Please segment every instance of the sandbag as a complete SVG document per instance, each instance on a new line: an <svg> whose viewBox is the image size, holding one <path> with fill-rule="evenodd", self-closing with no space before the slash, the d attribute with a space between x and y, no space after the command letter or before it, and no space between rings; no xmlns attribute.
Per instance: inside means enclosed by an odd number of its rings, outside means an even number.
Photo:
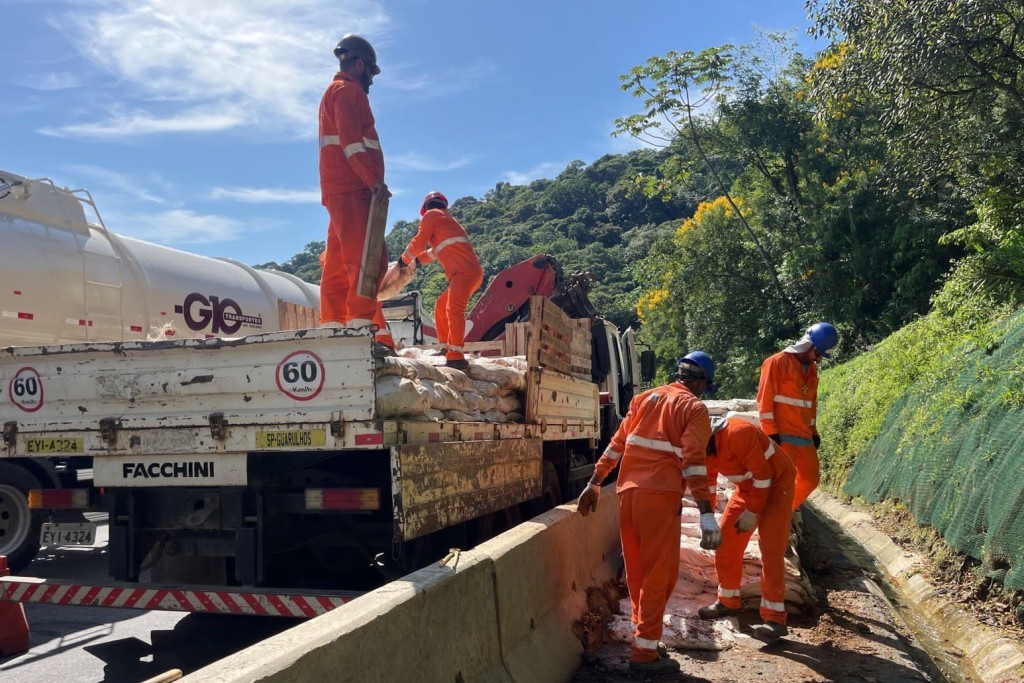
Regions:
<svg viewBox="0 0 1024 683"><path fill-rule="evenodd" d="M470 364L466 372L473 380L492 382L498 385L500 389L505 390L524 391L526 384L524 373L510 367L499 365L492 362L477 361Z"/></svg>
<svg viewBox="0 0 1024 683"><path fill-rule="evenodd" d="M383 418L411 415L422 415L430 406L430 398L426 389L421 385L409 379L393 376L378 378L377 387L377 415Z"/></svg>
<svg viewBox="0 0 1024 683"><path fill-rule="evenodd" d="M399 268L399 261L389 262L387 271L378 289L377 295L377 299L381 301L387 300L395 297L401 294L404 289L412 280L415 274L415 266L410 266L406 268Z"/></svg>

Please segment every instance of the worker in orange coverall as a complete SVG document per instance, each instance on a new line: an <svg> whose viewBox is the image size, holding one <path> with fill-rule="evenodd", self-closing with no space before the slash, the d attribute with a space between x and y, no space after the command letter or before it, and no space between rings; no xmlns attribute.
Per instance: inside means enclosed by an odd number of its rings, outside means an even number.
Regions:
<svg viewBox="0 0 1024 683"><path fill-rule="evenodd" d="M633 398L628 412L597 464L593 475L578 501L578 511L584 516L595 510L601 494L600 484L618 464L619 470L616 488L619 498L620 534L635 631L629 666L633 671L657 673L679 671L679 662L669 658L661 639L665 607L678 579L681 524L681 497L688 484L700 512L701 548L716 549L722 536L715 518L705 462L705 448L712 432L707 409L698 397L713 390L714 363L706 353L697 350L680 359L676 381L644 392Z"/></svg>
<svg viewBox="0 0 1024 683"><path fill-rule="evenodd" d="M794 511L819 484L820 468L817 450L820 444L820 437L816 425L818 375L817 364L838 342L838 333L832 325L824 321L810 326L801 340L766 359L762 365L757 396L757 404L761 427L774 442L785 445L796 469L795 495L793 502Z"/></svg>
<svg viewBox="0 0 1024 683"><path fill-rule="evenodd" d="M447 366L465 370L468 366L464 353L466 325L466 310L470 297L482 285L484 274L465 230L448 211L448 200L441 192L432 192L426 195L420 210L421 220L418 231L402 255L399 267L409 267L415 262L425 263L435 258L440 262L449 285L437 300L435 308L435 322L438 339L445 352Z"/></svg>
<svg viewBox="0 0 1024 683"><path fill-rule="evenodd" d="M758 530L762 562L760 614L765 624L754 627L754 636L766 640L774 640L786 636L785 581L785 555L789 542L794 491L795 468L783 447L773 442L761 429L742 417L733 416L728 418L716 417L711 419L713 435L707 446L707 469L712 493L718 472L737 485L721 518L722 541L715 553L715 563L719 582L717 598L713 604L698 611L700 618L713 619L730 615L740 610L744 552L754 529Z"/></svg>
<svg viewBox="0 0 1024 683"><path fill-rule="evenodd" d="M372 194L382 192L391 195L384 182L384 160L367 95L374 77L380 73L375 52L369 42L357 35L345 35L333 52L339 60L339 70L323 95L319 111L319 161L322 201L330 216L325 252L321 256L323 271L321 282L321 325L339 325L356 328L376 327L374 349L375 355L393 355L395 343L388 330L380 302L374 297L359 296L358 283L368 237L367 230ZM387 269L387 254L385 248L380 265L378 286Z"/></svg>

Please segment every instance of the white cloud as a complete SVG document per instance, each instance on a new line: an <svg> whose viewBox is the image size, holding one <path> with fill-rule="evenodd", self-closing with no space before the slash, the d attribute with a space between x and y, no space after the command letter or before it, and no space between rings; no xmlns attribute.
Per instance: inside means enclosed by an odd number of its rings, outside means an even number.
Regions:
<svg viewBox="0 0 1024 683"><path fill-rule="evenodd" d="M238 239L243 233L249 234L242 222L228 217L208 214L202 214L180 208L157 213L118 216L115 223L122 228L119 232L141 239L169 245L200 244L226 242Z"/></svg>
<svg viewBox="0 0 1024 683"><path fill-rule="evenodd" d="M496 73L497 69L495 65L481 62L459 70L450 70L425 74L422 65L397 65L389 70L387 84L389 88L409 93L422 93L434 98L472 89ZM407 76L411 71L415 76Z"/></svg>
<svg viewBox="0 0 1024 683"><path fill-rule="evenodd" d="M25 87L35 90L46 91L55 91L75 88L81 86L81 80L74 74L51 72L40 74L35 74L21 80L20 84Z"/></svg>
<svg viewBox="0 0 1024 683"><path fill-rule="evenodd" d="M225 200L251 204L262 203L312 203L319 204L321 200L321 193L320 189L295 190L276 188L251 188L239 187L233 188L215 187L210 193L209 198L215 200Z"/></svg>
<svg viewBox="0 0 1024 683"><path fill-rule="evenodd" d="M100 183L108 188L116 190L133 198L147 202L163 205L168 203L168 197L173 194L173 187L164 181L156 174L151 174L146 178L147 184L157 186L160 192L156 193L139 182L138 177L91 165L71 164L67 168L76 174L85 176Z"/></svg>
<svg viewBox="0 0 1024 683"><path fill-rule="evenodd" d="M105 138L117 138L142 134L184 132L214 132L226 130L240 125L245 122L243 111L228 107L222 107L218 110L196 109L160 116L140 111L129 113L114 113L106 121L80 124L71 124L54 128L45 128L38 131L44 134L61 137L75 136Z"/></svg>
<svg viewBox="0 0 1024 683"><path fill-rule="evenodd" d="M465 167L471 162L471 158L465 157L447 162L440 161L414 152L385 157L388 170L405 171L441 172L454 170Z"/></svg>
<svg viewBox="0 0 1024 683"><path fill-rule="evenodd" d="M304 137L315 136L315 122L310 125L310 114L336 66L331 50L343 31L357 32L375 38L386 31L389 19L377 0L108 0L102 3L80 5L64 21L80 52L95 66L107 71L121 90L126 89L131 114L115 111L105 120L62 127L50 132L101 137L175 131L210 132L249 126L265 132Z"/></svg>
<svg viewBox="0 0 1024 683"><path fill-rule="evenodd" d="M551 178L558 175L568 165L564 162L543 162L525 172L511 171L506 171L502 173L502 177L508 182L514 185L525 185L534 180L542 178Z"/></svg>

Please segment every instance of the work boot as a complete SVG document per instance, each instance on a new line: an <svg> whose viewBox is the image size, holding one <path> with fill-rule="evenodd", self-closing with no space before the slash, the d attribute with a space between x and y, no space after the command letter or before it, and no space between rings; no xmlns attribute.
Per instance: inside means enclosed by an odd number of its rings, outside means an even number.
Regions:
<svg viewBox="0 0 1024 683"><path fill-rule="evenodd" d="M653 660L644 662L629 661L629 669L634 672L658 674L679 672L681 667L678 661L667 657L659 657Z"/></svg>
<svg viewBox="0 0 1024 683"><path fill-rule="evenodd" d="M371 354L374 358L397 357L398 355L394 348L378 341L372 341Z"/></svg>
<svg viewBox="0 0 1024 683"><path fill-rule="evenodd" d="M669 657L667 646L664 642L659 641L656 649L660 658L665 658Z"/></svg>
<svg viewBox="0 0 1024 683"><path fill-rule="evenodd" d="M785 625L774 621L766 620L763 624L752 627L752 635L756 638L763 641L770 642L778 640L788 635L788 630Z"/></svg>
<svg viewBox="0 0 1024 683"><path fill-rule="evenodd" d="M709 606L699 608L698 615L701 619L710 620L722 618L735 614L737 610L726 606L721 601L717 600Z"/></svg>
<svg viewBox="0 0 1024 683"><path fill-rule="evenodd" d="M464 359L448 359L445 365L449 368L465 371L469 368L469 364L468 360Z"/></svg>

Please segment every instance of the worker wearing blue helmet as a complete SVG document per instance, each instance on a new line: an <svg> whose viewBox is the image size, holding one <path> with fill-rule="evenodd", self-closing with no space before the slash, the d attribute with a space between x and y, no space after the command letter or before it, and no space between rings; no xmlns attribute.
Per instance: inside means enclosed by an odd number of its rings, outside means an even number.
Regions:
<svg viewBox="0 0 1024 683"><path fill-rule="evenodd" d="M818 485L820 477L820 467L817 450L821 442L816 423L818 377L817 363L838 344L838 334L834 326L826 322L820 322L810 326L800 340L768 358L762 363L757 399L758 412L762 429L777 443L783 444L792 458L796 471L795 493L793 505L794 511Z"/></svg>

